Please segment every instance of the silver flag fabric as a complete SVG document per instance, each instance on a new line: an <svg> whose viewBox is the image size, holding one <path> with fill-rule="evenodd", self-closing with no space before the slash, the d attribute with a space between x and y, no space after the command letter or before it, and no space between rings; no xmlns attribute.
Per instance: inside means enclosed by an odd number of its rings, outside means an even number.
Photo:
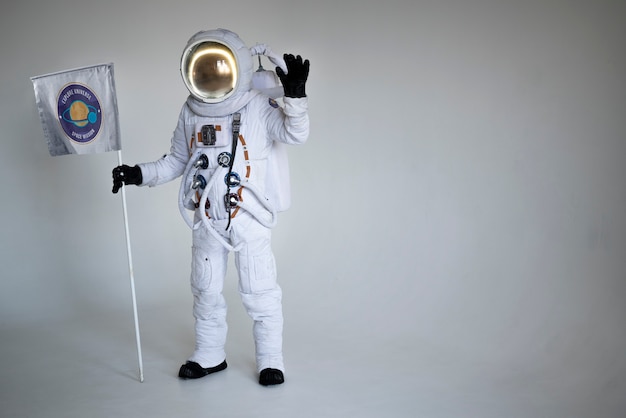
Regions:
<svg viewBox="0 0 626 418"><path fill-rule="evenodd" d="M32 77L37 105L45 138L48 144L49 151L52 156L71 154L89 154L121 150L121 145L117 101L115 88L113 63L92 66Z"/></svg>

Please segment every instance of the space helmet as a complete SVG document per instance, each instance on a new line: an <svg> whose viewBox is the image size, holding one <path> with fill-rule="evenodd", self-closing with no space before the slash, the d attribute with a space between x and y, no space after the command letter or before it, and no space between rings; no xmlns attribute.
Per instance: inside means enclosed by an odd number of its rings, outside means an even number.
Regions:
<svg viewBox="0 0 626 418"><path fill-rule="evenodd" d="M182 54L180 68L184 83L192 96L203 103L212 104L222 103L232 97L248 92L252 88L253 62L251 52L237 34L225 29L217 29L198 32L191 37Z"/></svg>

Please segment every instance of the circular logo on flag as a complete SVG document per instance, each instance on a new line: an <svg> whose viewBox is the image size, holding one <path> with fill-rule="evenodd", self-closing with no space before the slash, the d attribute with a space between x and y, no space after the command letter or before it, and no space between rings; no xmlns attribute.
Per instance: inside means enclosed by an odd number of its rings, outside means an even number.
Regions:
<svg viewBox="0 0 626 418"><path fill-rule="evenodd" d="M57 102L58 106L58 120L65 134L71 140L83 144L91 142L96 138L100 130L102 121L102 112L100 103L96 95L89 87L76 83L72 83L65 86L59 93Z"/></svg>

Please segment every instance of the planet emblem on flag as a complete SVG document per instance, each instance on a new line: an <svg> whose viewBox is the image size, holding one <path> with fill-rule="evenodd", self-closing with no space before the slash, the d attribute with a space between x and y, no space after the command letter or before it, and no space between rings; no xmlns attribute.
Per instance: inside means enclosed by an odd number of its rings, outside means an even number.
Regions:
<svg viewBox="0 0 626 418"><path fill-rule="evenodd" d="M95 123L98 117L97 113L97 109L93 106L87 105L81 100L77 100L71 103L69 108L65 110L62 116L63 120L67 122L71 123L78 127L83 127L90 123Z"/></svg>
<svg viewBox="0 0 626 418"><path fill-rule="evenodd" d="M88 86L77 83L73 83L65 86L61 89L58 95L58 119L62 129L68 139L72 141L84 144L90 143L95 140L102 126L102 112L100 103L95 93Z"/></svg>

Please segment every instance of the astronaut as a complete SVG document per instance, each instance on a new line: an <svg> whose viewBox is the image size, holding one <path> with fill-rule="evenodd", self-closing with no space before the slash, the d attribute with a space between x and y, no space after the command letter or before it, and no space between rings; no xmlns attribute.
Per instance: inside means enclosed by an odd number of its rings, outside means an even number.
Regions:
<svg viewBox="0 0 626 418"><path fill-rule="evenodd" d="M284 194L285 169L277 150L284 144L302 144L307 140L309 132L308 104L305 89L309 71L309 61L289 54L279 57L264 46L248 48L236 33L223 29L197 32L189 41L181 57L182 79L191 94L183 105L171 142L170 152L157 161L130 166L122 165L113 169L113 194L124 184L154 187L182 176L179 197L179 206L184 219L192 229L192 249L191 284L196 343L194 352L180 368L179 377L183 379L196 379L227 368L225 349L227 330L226 314L227 308L222 292L229 252L234 252L239 277L238 288L244 307L252 319L259 384L266 386L284 383L284 367L282 349L283 316L282 311L282 292L277 280L275 261L271 246L271 228L276 222L276 215L289 199ZM283 105L252 87L253 73L253 55L266 55L277 65L276 72L284 91Z"/></svg>

